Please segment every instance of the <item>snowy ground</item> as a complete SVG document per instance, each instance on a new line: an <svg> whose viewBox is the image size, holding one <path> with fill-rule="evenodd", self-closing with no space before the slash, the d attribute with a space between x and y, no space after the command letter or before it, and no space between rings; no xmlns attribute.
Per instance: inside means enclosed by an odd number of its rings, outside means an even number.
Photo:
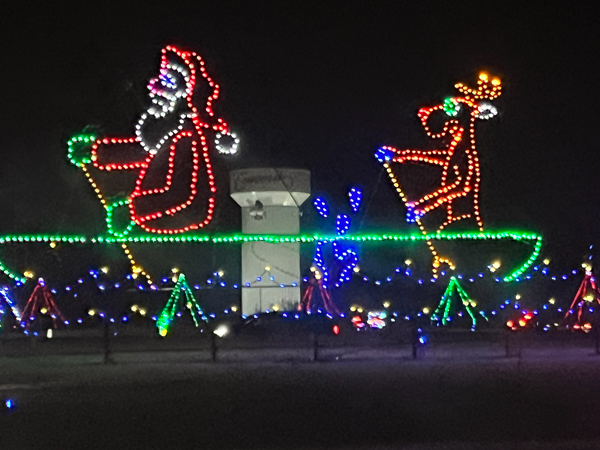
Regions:
<svg viewBox="0 0 600 450"><path fill-rule="evenodd" d="M0 356L0 397L14 399L18 407L0 414L0 448L72 448L76 449L141 448L280 448L549 449L600 448L600 428L597 411L600 403L600 358L590 346L576 345L529 346L523 349L521 356L506 357L503 345L484 343L431 345L417 361L412 360L408 346L375 348L362 347L322 348L319 362L310 362L311 348L220 349L218 363L211 363L208 349L116 352L113 356L115 364L102 365L102 354L16 356Z"/></svg>

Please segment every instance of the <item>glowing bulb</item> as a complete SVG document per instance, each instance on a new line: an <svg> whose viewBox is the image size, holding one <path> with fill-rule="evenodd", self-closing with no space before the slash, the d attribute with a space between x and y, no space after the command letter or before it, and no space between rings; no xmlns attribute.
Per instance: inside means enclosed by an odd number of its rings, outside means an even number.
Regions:
<svg viewBox="0 0 600 450"><path fill-rule="evenodd" d="M54 248L52 249L56 248L57 245L56 242L50 242L50 244L49 244L51 248Z"/></svg>
<svg viewBox="0 0 600 450"><path fill-rule="evenodd" d="M139 313L141 316L145 316L147 312L146 309L142 308L139 309Z"/></svg>
<svg viewBox="0 0 600 450"><path fill-rule="evenodd" d="M360 272L360 267L358 266L356 266L353 268L353 272L358 273Z"/></svg>
<svg viewBox="0 0 600 450"><path fill-rule="evenodd" d="M265 268L265 272L266 270L267 272L271 270L271 267L270 266L266 266Z"/></svg>
<svg viewBox="0 0 600 450"><path fill-rule="evenodd" d="M138 306L136 305L132 305L131 307L131 311L135 313L136 312L138 311Z"/></svg>
<svg viewBox="0 0 600 450"><path fill-rule="evenodd" d="M412 264L412 261L410 259L406 259L408 260L405 260L405 265L407 265L407 266Z"/></svg>
<svg viewBox="0 0 600 450"><path fill-rule="evenodd" d="M279 305L273 305L272 310L276 312L279 311L280 308Z"/></svg>
<svg viewBox="0 0 600 450"><path fill-rule="evenodd" d="M165 337L167 334L167 329L165 328L160 328L159 330L159 334L161 337Z"/></svg>
<svg viewBox="0 0 600 450"><path fill-rule="evenodd" d="M543 260L543 262L546 266L547 265L550 263L550 259L547 258Z"/></svg>
<svg viewBox="0 0 600 450"><path fill-rule="evenodd" d="M49 310L45 307L43 307L40 309L40 313L42 314L46 314L48 311Z"/></svg>
<svg viewBox="0 0 600 450"><path fill-rule="evenodd" d="M216 335L222 338L223 337L229 333L229 329L226 324L222 324L215 328L216 329L212 332Z"/></svg>
<svg viewBox="0 0 600 450"><path fill-rule="evenodd" d="M231 309L231 311L236 312L237 312L238 309L237 306L232 306Z"/></svg>
<svg viewBox="0 0 600 450"><path fill-rule="evenodd" d="M428 307L424 307L422 310L423 313L425 314L429 314L430 310Z"/></svg>
<svg viewBox="0 0 600 450"><path fill-rule="evenodd" d="M555 300L554 298L550 298L549 301L550 304L555 304Z"/></svg>
<svg viewBox="0 0 600 450"><path fill-rule="evenodd" d="M175 267L173 268L172 269L172 273L178 273L179 271L180 270L176 267Z"/></svg>
<svg viewBox="0 0 600 450"><path fill-rule="evenodd" d="M108 267L104 266L106 267L102 267L101 270L104 274L107 274L109 270Z"/></svg>
<svg viewBox="0 0 600 450"><path fill-rule="evenodd" d="M223 270L219 270L218 272L218 276L221 277L225 276L224 275L224 271Z"/></svg>
<svg viewBox="0 0 600 450"><path fill-rule="evenodd" d="M521 295L520 294L516 294L515 299L517 300L521 299Z"/></svg>
<svg viewBox="0 0 600 450"><path fill-rule="evenodd" d="M385 301L384 303L383 301L383 307L387 309L388 308L390 307L390 303L389 301Z"/></svg>
<svg viewBox="0 0 600 450"><path fill-rule="evenodd" d="M32 271L28 270L24 272L24 275L25 277L30 279L34 277L34 273Z"/></svg>
<svg viewBox="0 0 600 450"><path fill-rule="evenodd" d="M88 315L92 317L96 315L96 311L95 309L91 309L88 311Z"/></svg>

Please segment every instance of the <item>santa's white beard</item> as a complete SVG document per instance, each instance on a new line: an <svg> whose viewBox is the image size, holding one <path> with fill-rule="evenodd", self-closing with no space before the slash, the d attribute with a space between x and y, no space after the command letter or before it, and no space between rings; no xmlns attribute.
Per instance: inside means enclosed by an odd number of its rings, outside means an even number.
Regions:
<svg viewBox="0 0 600 450"><path fill-rule="evenodd" d="M170 139L169 135L176 134L182 125L182 121L189 120L185 118L187 112L180 109L161 117L157 118L149 114L144 119L139 121L140 131L139 137L143 140L144 146L150 149L155 149L161 140L167 139L166 140L161 147L167 144Z"/></svg>

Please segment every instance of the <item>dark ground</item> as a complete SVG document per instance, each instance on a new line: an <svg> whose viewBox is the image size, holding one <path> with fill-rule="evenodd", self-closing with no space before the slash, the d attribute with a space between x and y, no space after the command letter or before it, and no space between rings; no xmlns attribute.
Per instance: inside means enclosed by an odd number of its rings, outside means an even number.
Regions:
<svg viewBox="0 0 600 450"><path fill-rule="evenodd" d="M409 347L349 347L324 349L321 362L310 363L310 348L222 350L218 364L210 363L208 350L116 353L114 365L102 365L100 354L0 357L0 397L16 399L18 406L9 414L0 415L2 448L71 448L75 449L142 448L397 448L432 449L508 448L513 449L600 448L597 407L600 401L600 358L586 340L576 344L528 345L520 357L505 358L504 347L498 343L441 343L426 349L421 360L411 360Z"/></svg>

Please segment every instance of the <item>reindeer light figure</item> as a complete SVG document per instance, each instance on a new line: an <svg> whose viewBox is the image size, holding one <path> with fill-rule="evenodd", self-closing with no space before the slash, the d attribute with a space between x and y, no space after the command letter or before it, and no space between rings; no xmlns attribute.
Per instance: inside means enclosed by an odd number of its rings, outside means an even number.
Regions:
<svg viewBox="0 0 600 450"><path fill-rule="evenodd" d="M425 131L430 138L444 142L444 146L431 150L401 149L385 146L376 151L375 156L385 167L392 183L407 209L407 222L416 222L424 234L430 232L423 223L423 218L434 211L443 210L443 221L437 223L436 232L440 232L453 223L468 219L475 221L479 230L483 232L483 223L480 216L478 201L480 177L480 169L476 146L475 125L477 120L487 120L497 114L497 109L488 102L497 98L501 93L501 82L499 78L491 78L485 73L480 73L475 90L462 83L454 85L461 95L445 99L443 104L419 109L418 116ZM406 163L417 163L441 168L441 176L439 182L433 190L418 198L408 198L393 168ZM440 256L431 241L426 241L433 255L433 274L435 278L441 266L445 264L454 270L454 265L450 259ZM446 115L441 131L435 131L431 128L430 119L437 110Z"/></svg>

